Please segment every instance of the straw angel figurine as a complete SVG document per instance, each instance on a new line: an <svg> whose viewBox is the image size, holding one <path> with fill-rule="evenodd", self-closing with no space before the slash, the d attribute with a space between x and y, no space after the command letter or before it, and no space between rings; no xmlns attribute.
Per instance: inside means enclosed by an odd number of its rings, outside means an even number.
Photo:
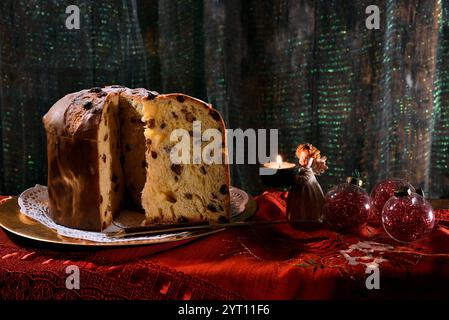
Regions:
<svg viewBox="0 0 449 320"><path fill-rule="evenodd" d="M307 222L322 222L322 209L324 202L324 195L322 189L315 176L321 174L327 169L326 162L327 158L320 155L320 151L311 144L308 143L299 145L296 151L296 155L299 161L300 167L294 179L294 183L289 192L287 200L287 217L291 220L299 220Z"/></svg>

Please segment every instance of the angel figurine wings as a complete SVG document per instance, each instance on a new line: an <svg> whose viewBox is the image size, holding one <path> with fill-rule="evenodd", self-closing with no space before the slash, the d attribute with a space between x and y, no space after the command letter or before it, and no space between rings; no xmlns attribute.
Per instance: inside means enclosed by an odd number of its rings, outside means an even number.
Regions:
<svg viewBox="0 0 449 320"><path fill-rule="evenodd" d="M296 155L299 161L299 168L292 185L287 198L287 219L308 222L322 222L322 209L324 202L324 195L321 187L317 180L315 175L320 175L328 168L326 164L327 158L321 155L319 150L311 144L308 143L297 146Z"/></svg>

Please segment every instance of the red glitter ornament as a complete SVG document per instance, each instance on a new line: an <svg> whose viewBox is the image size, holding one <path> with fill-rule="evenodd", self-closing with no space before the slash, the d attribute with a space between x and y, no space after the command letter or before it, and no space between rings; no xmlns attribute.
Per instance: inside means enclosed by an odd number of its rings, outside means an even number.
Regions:
<svg viewBox="0 0 449 320"><path fill-rule="evenodd" d="M382 220L382 210L386 202L393 196L396 190L402 187L410 188L411 192L416 192L412 185L405 180L401 179L389 179L381 182L376 185L371 192L370 197L370 205L371 209L369 219L370 223L380 225Z"/></svg>
<svg viewBox="0 0 449 320"><path fill-rule="evenodd" d="M335 229L345 231L354 231L361 227L367 220L370 212L369 197L367 193L361 187L361 180L355 178L349 177L346 183L339 184L331 189L325 196L325 203L323 209L323 215L330 226Z"/></svg>
<svg viewBox="0 0 449 320"><path fill-rule="evenodd" d="M410 242L421 239L430 233L434 227L435 221L435 216L431 205L421 196L415 193L412 193L410 189L404 187L397 190L394 196L387 201L383 209L382 216L382 220L383 226L388 235L395 240L401 242Z"/></svg>

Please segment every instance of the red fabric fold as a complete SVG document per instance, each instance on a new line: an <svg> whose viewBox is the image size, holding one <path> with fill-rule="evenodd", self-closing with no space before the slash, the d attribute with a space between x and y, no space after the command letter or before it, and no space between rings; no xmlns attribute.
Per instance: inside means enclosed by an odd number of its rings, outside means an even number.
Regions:
<svg viewBox="0 0 449 320"><path fill-rule="evenodd" d="M449 210L437 210L439 224L430 236L420 241L407 245L398 244L392 240L380 229L365 227L357 234L339 234L323 226L299 226L295 228L288 224L256 226L233 228L166 251L155 253L151 245L132 248L72 251L47 247L34 243L25 243L0 231L0 297L6 299L15 298L60 299L91 298L99 299L112 298L187 299L339 299L420 298L449 297L449 267ZM285 194L269 190L256 198L259 213L252 219L265 220L276 220L285 218ZM80 267L84 286L75 292L64 287L65 267L71 263ZM365 284L367 276L365 263L379 260L380 290L368 290ZM362 251L366 246L379 247L372 250Z"/></svg>

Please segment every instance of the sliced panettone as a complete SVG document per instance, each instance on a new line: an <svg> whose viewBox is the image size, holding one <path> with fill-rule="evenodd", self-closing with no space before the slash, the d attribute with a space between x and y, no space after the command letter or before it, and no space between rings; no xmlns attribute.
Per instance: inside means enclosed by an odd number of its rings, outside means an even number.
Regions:
<svg viewBox="0 0 449 320"><path fill-rule="evenodd" d="M229 213L230 201L228 189L229 183L229 173L228 166L225 162L226 153L225 144L225 129L223 121L217 111L204 102L182 94L170 94L158 96L145 105L143 111L143 119L146 124L145 129L146 144L148 148L146 155L146 161L148 166L146 183L142 195L142 203L146 213L147 223L162 222L199 222L203 221L218 222L225 222L229 220ZM194 159L194 143L198 143L202 151L211 141L202 141L201 137L204 132L211 129L216 129L224 141L219 141L219 164L209 164L199 155L200 159ZM171 139L171 134L176 130L182 130L190 136L189 163L175 163L170 157L172 151L179 141ZM201 129L195 130L194 123L200 125ZM197 139L193 139L194 133L198 135Z"/></svg>
<svg viewBox="0 0 449 320"><path fill-rule="evenodd" d="M224 124L218 112L202 101L180 94L159 95L145 89L130 89L120 86L110 86L103 88L94 88L67 95L56 103L43 118L47 134L49 210L51 216L57 223L71 227L89 230L102 230L111 224L114 217L122 208L144 210L146 223L161 222L165 223L207 221L214 223L229 221L229 169L227 164L176 164L170 160L170 150L177 141L170 141L171 130L184 129L190 134L193 130L193 121L201 121L202 132L208 129L218 129L224 136L219 153L224 156L226 152ZM202 147L209 143L200 141Z"/></svg>

